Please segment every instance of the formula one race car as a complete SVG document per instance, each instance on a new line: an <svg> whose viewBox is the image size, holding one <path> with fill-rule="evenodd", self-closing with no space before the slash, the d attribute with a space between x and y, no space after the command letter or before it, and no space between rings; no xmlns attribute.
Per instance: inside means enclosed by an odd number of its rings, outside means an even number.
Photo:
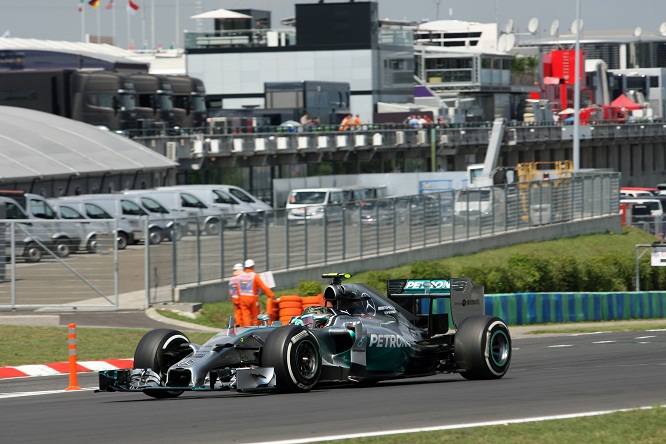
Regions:
<svg viewBox="0 0 666 444"><path fill-rule="evenodd" d="M511 338L506 324L499 318L484 315L484 287L473 285L470 279L401 279L388 281L386 298L368 285L341 283L350 274L330 273L321 277L333 279L324 292L325 306L308 307L285 326L278 322L268 326L267 315L261 315L264 326L236 327L232 318L227 329L215 335L203 345L192 344L181 331L159 328L146 334L139 342L134 357L134 369L104 370L99 373L99 391L140 391L154 398L174 398L186 391L212 390L305 392L319 384L342 383L368 384L382 380L433 375L441 373L459 373L466 379L499 379L507 373L511 358Z"/></svg>

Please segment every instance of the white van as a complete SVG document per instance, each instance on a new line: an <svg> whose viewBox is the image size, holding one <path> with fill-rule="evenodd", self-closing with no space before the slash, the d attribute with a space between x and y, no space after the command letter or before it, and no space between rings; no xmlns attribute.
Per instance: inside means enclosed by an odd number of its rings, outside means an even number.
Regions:
<svg viewBox="0 0 666 444"><path fill-rule="evenodd" d="M121 194L89 194L84 195L61 197L61 201L82 201L85 203L93 203L99 206L106 212L111 215L113 219L128 221L132 228L134 244L145 240L145 223L148 222L149 238L151 244L159 244L165 237L167 230L164 220L154 218L131 199Z"/></svg>
<svg viewBox="0 0 666 444"><path fill-rule="evenodd" d="M488 220L495 222L504 220L505 204L502 191L496 188L467 188L459 191L456 195L454 205L454 217L456 223L461 223L472 222L476 223Z"/></svg>
<svg viewBox="0 0 666 444"><path fill-rule="evenodd" d="M225 223L225 227L241 227L246 217L253 225L262 220L265 212L272 209L269 205L259 200L252 196L244 190L238 187L227 185L177 185L173 186L158 187L157 190L175 190L184 191L192 194L201 200L208 206L220 209L224 213Z"/></svg>
<svg viewBox="0 0 666 444"><path fill-rule="evenodd" d="M127 220L116 220L102 208L95 204L82 201L69 200L64 202L56 198L49 198L49 202L57 213L60 218L69 221L77 226L80 231L80 236L82 240L79 248L88 252L97 252L98 233L109 233L116 229L118 250L122 250L126 248L128 244L133 242L133 232L132 227Z"/></svg>
<svg viewBox="0 0 666 444"><path fill-rule="evenodd" d="M68 223L58 222L59 217L46 198L40 195L29 193L19 190L0 190L0 195L8 199L12 199L25 212L29 219L36 220L32 224L33 231L40 231L42 238L47 239L47 243L49 247L58 257L63 258L69 256L70 252L78 250L81 242L79 231L76 227Z"/></svg>
<svg viewBox="0 0 666 444"><path fill-rule="evenodd" d="M626 203L646 205L651 211L651 216L657 216L661 217L664 213L662 204L661 200L657 199L641 198L621 198L620 202L621 204Z"/></svg>
<svg viewBox="0 0 666 444"><path fill-rule="evenodd" d="M211 208L193 194L188 192L174 189L151 189L147 190L127 190L123 191L124 195L140 196L149 197L158 202L173 214L181 218L186 218L189 224L188 231L195 233L198 231L208 235L218 235L221 231L224 221L223 214L219 209Z"/></svg>
<svg viewBox="0 0 666 444"><path fill-rule="evenodd" d="M287 216L288 221L296 223L305 221L318 223L329 222L338 222L342 221L344 213L344 192L342 188L311 188L309 189L296 189L291 191L286 204Z"/></svg>

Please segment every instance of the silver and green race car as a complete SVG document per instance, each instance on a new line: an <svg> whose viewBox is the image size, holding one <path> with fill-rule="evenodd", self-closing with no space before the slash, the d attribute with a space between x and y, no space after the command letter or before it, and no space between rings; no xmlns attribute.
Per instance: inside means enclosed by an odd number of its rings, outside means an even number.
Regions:
<svg viewBox="0 0 666 444"><path fill-rule="evenodd" d="M466 379L499 379L507 373L511 359L511 337L506 324L499 318L485 315L483 286L473 285L470 279L389 279L385 296L370 286L360 283L342 283L350 274L329 273L321 276L332 280L324 292L325 306L308 307L285 326L278 322L269 325L265 314L260 316L264 325L253 327L236 327L232 318L228 327L201 345L191 343L184 333L170 329L158 329L145 334L136 348L133 369L107 370L99 372L99 391L139 391L156 398L174 398L186 391L234 390L241 392L271 391L282 392L306 392L319 385L338 383L365 385L384 380L427 376L444 373L458 373Z"/></svg>

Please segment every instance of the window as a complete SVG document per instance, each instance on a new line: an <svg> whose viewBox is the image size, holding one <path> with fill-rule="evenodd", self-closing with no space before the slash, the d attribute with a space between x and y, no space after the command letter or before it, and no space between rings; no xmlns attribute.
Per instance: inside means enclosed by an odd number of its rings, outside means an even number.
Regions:
<svg viewBox="0 0 666 444"><path fill-rule="evenodd" d="M213 190L213 194L215 195L214 202L214 203L223 204L227 204L231 205L238 204L233 198L226 193L220 190Z"/></svg>

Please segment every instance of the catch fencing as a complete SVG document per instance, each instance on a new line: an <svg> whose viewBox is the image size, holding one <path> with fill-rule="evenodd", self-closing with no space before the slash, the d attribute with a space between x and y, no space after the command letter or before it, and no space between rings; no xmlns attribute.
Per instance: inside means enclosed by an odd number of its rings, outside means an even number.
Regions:
<svg viewBox="0 0 666 444"><path fill-rule="evenodd" d="M476 189L472 192L444 191L327 206L310 214L308 218L297 218L286 209L277 209L269 213L247 215L240 227L209 235L202 229L167 245L154 245L147 249L146 260L150 273L147 279L151 303L173 301L175 287L229 278L234 264L250 258L255 261L257 270L285 271L341 263L351 260L376 257L468 239L479 238L546 225L619 214L620 175L615 172L577 175L557 181L539 181Z"/></svg>
<svg viewBox="0 0 666 444"><path fill-rule="evenodd" d="M116 220L95 221L103 224L92 238L84 220L0 220L0 272L0 308L75 307L111 308L120 306L120 295L138 294L146 306L175 301L175 288L225 280L230 277L234 264L252 257L258 271L279 272L342 264L346 261L383 257L469 239L478 239L553 224L619 214L619 173L573 175L565 180L521 183L474 190L470 192L444 191L327 206L325 210L314 210L305 220L282 208L267 213L245 214L239 227L216 229L214 225L194 218L173 225L191 227L187 233L165 233L160 244L132 245L119 251ZM64 233L78 240L66 243L55 235ZM143 239L148 239L148 224L144 224ZM77 229L82 232L78 237L73 234Z"/></svg>

